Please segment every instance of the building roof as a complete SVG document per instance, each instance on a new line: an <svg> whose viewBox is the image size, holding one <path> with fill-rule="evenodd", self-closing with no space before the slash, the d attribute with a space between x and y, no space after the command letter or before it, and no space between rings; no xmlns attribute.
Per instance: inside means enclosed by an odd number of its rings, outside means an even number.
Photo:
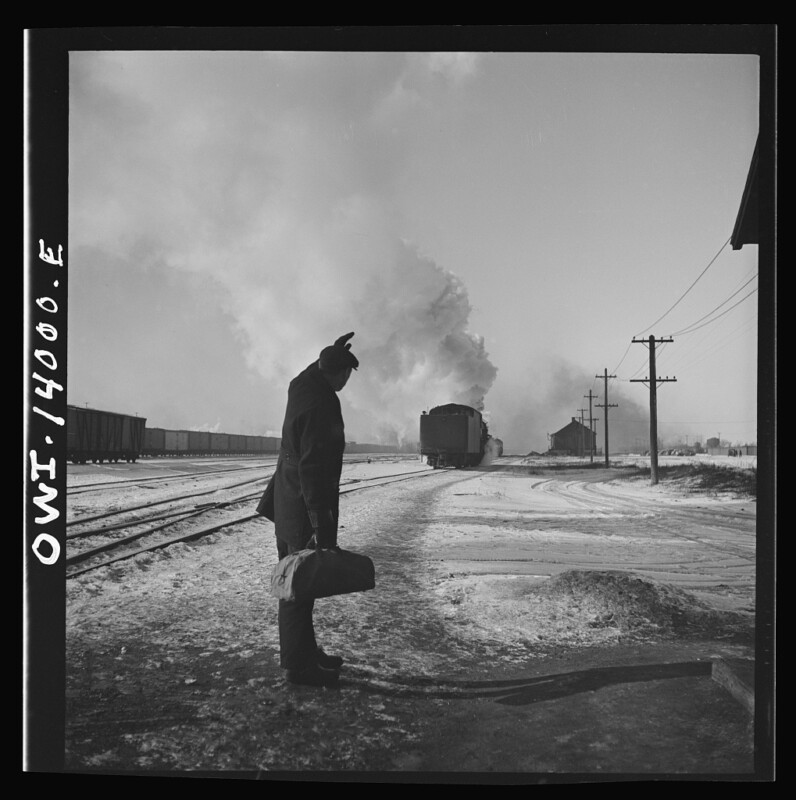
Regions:
<svg viewBox="0 0 796 800"><path fill-rule="evenodd" d="M736 250L741 249L744 244L759 244L758 229L758 168L759 136L753 152L752 159L734 228L731 237L732 248Z"/></svg>
<svg viewBox="0 0 796 800"><path fill-rule="evenodd" d="M582 428L589 432L588 426L584 425L577 420L573 418L570 423L569 423L561 429L551 435L556 436L572 430L578 430Z"/></svg>

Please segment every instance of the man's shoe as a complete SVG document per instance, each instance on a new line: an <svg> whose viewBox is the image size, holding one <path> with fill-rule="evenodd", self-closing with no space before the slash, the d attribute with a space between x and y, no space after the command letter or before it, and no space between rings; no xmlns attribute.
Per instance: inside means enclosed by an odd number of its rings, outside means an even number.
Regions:
<svg viewBox="0 0 796 800"><path fill-rule="evenodd" d="M343 657L326 654L323 649L319 647L317 651L317 664L323 668L328 669L339 670L342 666L344 662Z"/></svg>
<svg viewBox="0 0 796 800"><path fill-rule="evenodd" d="M294 684L311 686L326 687L332 688L337 686L339 681L339 674L337 671L323 668L316 663L302 670L287 670L287 681Z"/></svg>

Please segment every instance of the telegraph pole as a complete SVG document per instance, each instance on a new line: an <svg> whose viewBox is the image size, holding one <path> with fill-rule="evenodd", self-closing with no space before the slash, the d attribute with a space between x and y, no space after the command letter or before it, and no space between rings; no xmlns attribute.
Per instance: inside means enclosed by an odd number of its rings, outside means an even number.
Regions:
<svg viewBox="0 0 796 800"><path fill-rule="evenodd" d="M605 467L609 466L608 428L608 407L617 407L616 403L608 404L608 379L617 377L614 375L609 375L606 368L603 376L594 376L597 378L603 377L604 381L604 392L605 402L602 404L597 404L597 408L605 408L604 429Z"/></svg>
<svg viewBox="0 0 796 800"><path fill-rule="evenodd" d="M594 457L594 441L593 424L597 419L592 416L592 400L598 396L592 394L592 390L590 388L589 395L583 397L589 397L589 419L590 423L589 427L590 433L590 463L593 463Z"/></svg>
<svg viewBox="0 0 796 800"><path fill-rule="evenodd" d="M584 414L587 409L577 409L580 413L581 434L580 438L581 442L580 453L580 457L583 457L585 454L585 443L584 439L585 437L584 433L585 429L584 422Z"/></svg>
<svg viewBox="0 0 796 800"><path fill-rule="evenodd" d="M649 365L649 377L642 379L631 379L631 382L640 382L648 384L650 392L650 448L651 484L655 486L658 482L657 418L657 384L665 382L675 382L677 378L656 378L655 346L656 342L667 343L673 342L672 338L655 339L652 334L647 339L633 339L632 343L639 343L648 344L650 356Z"/></svg>

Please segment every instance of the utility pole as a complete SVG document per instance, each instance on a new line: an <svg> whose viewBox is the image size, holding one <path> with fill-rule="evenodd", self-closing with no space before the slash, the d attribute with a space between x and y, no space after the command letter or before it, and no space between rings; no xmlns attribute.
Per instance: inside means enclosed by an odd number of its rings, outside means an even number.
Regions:
<svg viewBox="0 0 796 800"><path fill-rule="evenodd" d="M610 404L608 402L608 379L617 377L614 375L609 375L606 368L603 376L594 376L598 378L602 377L604 380L604 392L605 402L602 404L597 404L597 408L605 408L604 427L604 447L605 451L604 455L605 459L605 466L609 467L608 426L608 407L617 407L616 403Z"/></svg>
<svg viewBox="0 0 796 800"><path fill-rule="evenodd" d="M587 409L577 409L580 413L581 434L580 439L581 444L579 456L582 457L585 455L585 437L584 414Z"/></svg>
<svg viewBox="0 0 796 800"><path fill-rule="evenodd" d="M657 378L655 356L655 342L668 343L674 342L672 338L655 339L652 334L647 339L633 339L632 343L639 343L648 344L649 350L649 377L642 379L631 379L631 382L640 382L648 384L650 392L650 452L651 474L651 484L656 485L658 481L657 417L657 384L665 382L675 382L677 378Z"/></svg>
<svg viewBox="0 0 796 800"><path fill-rule="evenodd" d="M598 420L592 416L592 400L598 396L592 394L592 390L590 388L589 394L583 396L589 398L589 419L590 423L589 427L590 433L590 440L589 444L590 456L590 463L593 463L594 457L594 442L593 423Z"/></svg>

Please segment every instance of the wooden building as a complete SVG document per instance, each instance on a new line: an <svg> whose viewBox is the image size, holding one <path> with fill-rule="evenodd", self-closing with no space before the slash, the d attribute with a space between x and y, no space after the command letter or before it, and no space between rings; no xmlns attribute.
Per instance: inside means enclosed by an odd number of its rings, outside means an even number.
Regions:
<svg viewBox="0 0 796 800"><path fill-rule="evenodd" d="M740 206L731 238L731 247L736 250L740 249L746 244L759 244L759 187L758 172L759 150L759 136L754 150Z"/></svg>
<svg viewBox="0 0 796 800"><path fill-rule="evenodd" d="M570 423L550 436L550 454L584 456L597 451L596 444L596 433L591 430L573 417Z"/></svg>

